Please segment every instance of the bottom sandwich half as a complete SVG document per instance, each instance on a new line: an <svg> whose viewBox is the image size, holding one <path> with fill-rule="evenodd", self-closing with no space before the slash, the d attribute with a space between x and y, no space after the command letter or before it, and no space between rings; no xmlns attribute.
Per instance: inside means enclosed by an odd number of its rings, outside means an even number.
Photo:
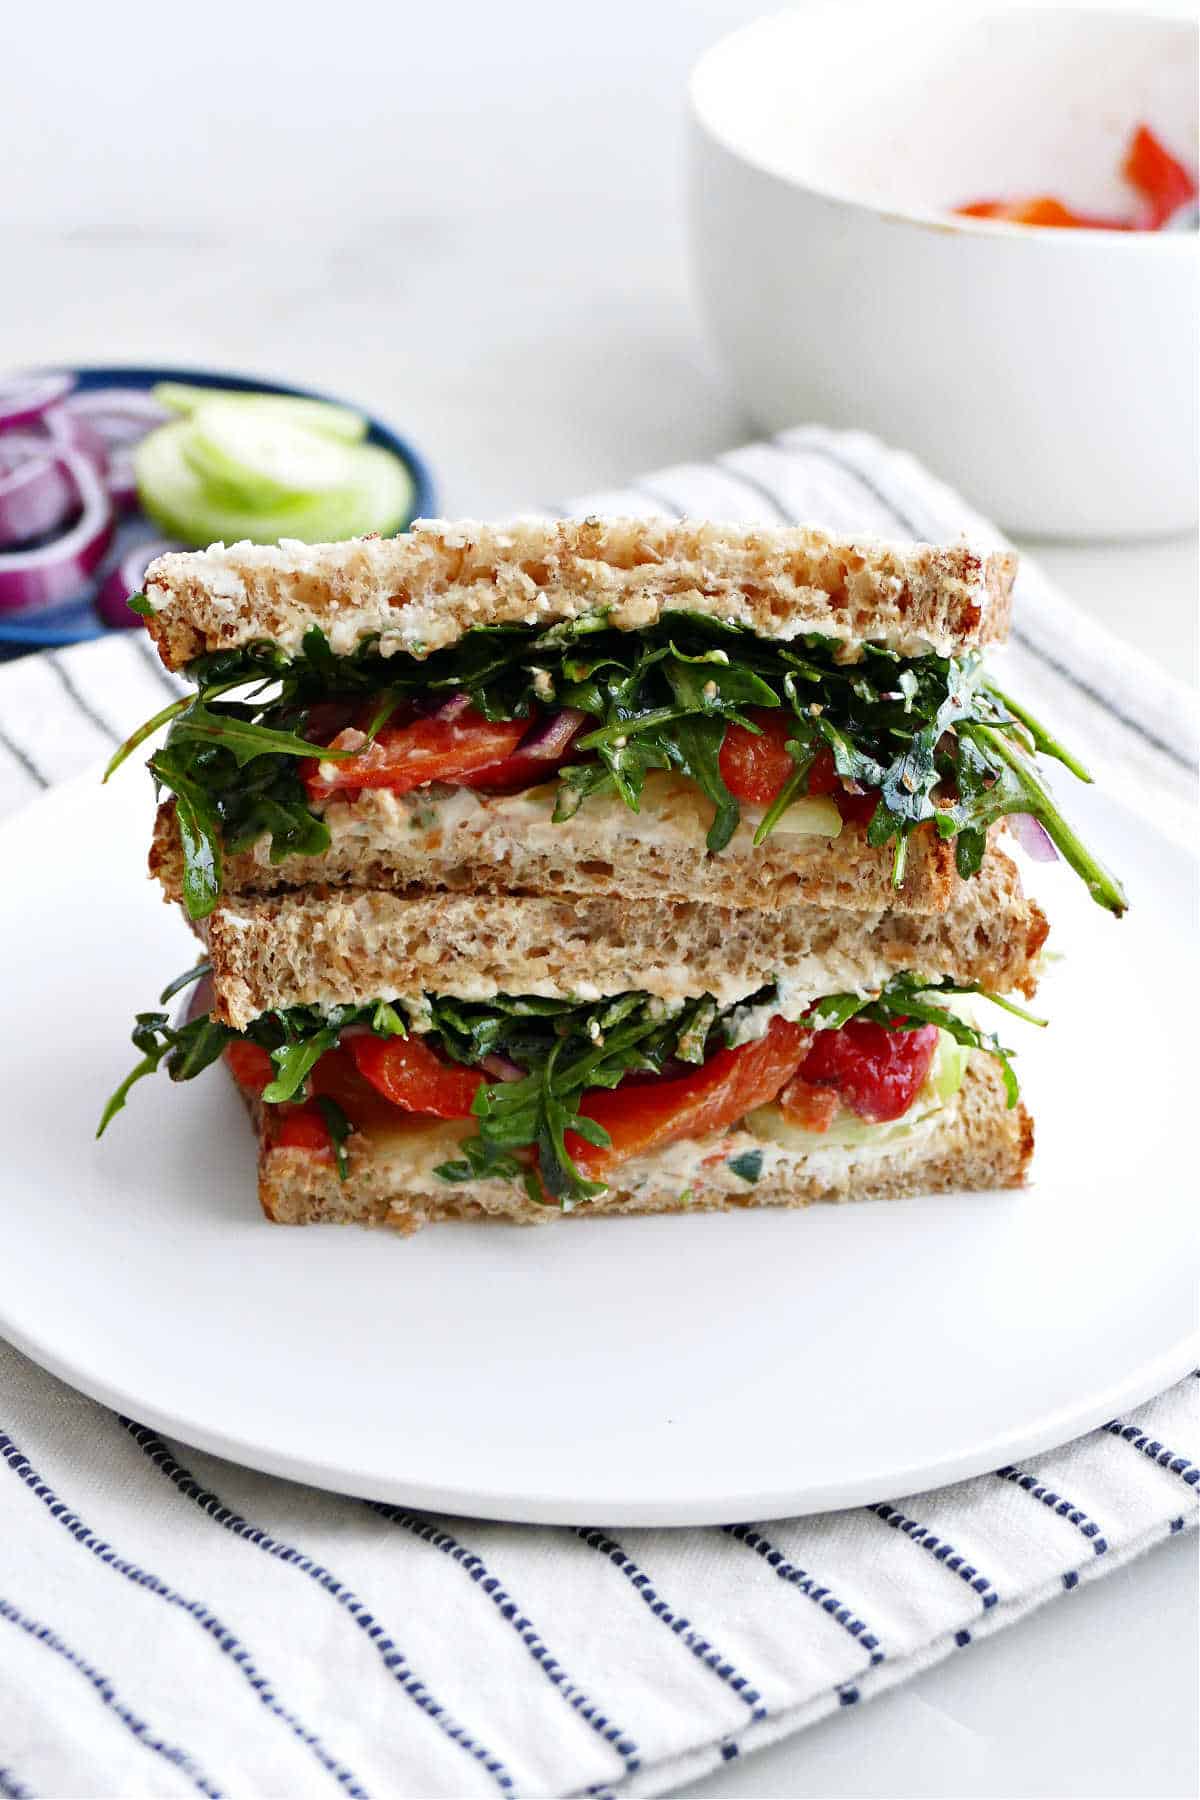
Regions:
<svg viewBox="0 0 1200 1800"><path fill-rule="evenodd" d="M341 1179L332 1159L278 1141L268 1115L273 1110L249 1096L259 1136L258 1193L265 1216L282 1225L332 1222L390 1226L406 1233L445 1219L491 1219L538 1225L562 1216L679 1213L771 1206L797 1209L816 1202L893 1199L938 1192L1005 1189L1022 1186L1033 1149L1033 1122L1023 1105L1008 1106L1002 1079L986 1055L972 1051L958 1093L910 1124L880 1129L875 1141L826 1145L783 1128L773 1137L762 1135L759 1122L676 1142L617 1165L604 1192L579 1204L534 1200L516 1181L493 1178L451 1187L436 1171L457 1156L464 1129L451 1122L406 1121L387 1128L355 1133L348 1142L345 1173Z"/></svg>
<svg viewBox="0 0 1200 1800"><path fill-rule="evenodd" d="M208 958L164 993L190 992L184 1018L172 1024L166 1012L140 1014L133 1038L144 1059L109 1103L105 1125L138 1078L162 1066L178 1082L223 1059L257 1121L261 1205L276 1222L357 1221L409 1229L451 1217L543 1221L566 1214L666 1212L906 1195L923 1191L1012 1187L1023 1181L1033 1143L1009 1049L995 1032L1035 989L1046 925L1008 860L996 851L947 912L927 917L800 907L772 915L612 898L473 900L464 897L328 890L223 904L204 927Z"/></svg>

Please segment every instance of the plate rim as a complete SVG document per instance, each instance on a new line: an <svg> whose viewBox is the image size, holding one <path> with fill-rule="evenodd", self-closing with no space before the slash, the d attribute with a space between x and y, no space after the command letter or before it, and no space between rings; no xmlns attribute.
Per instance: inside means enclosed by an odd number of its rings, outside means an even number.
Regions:
<svg viewBox="0 0 1200 1800"><path fill-rule="evenodd" d="M178 1442L247 1469L348 1497L403 1504L424 1511L498 1523L579 1526L596 1514L596 1523L627 1528L685 1528L744 1522L768 1522L847 1510L939 1489L1062 1446L1109 1422L1120 1412L1149 1400L1200 1369L1200 1332L1186 1334L1172 1348L1077 1406L1046 1415L1034 1430L1019 1431L931 1466L810 1488L798 1498L792 1490L755 1490L692 1503L617 1501L594 1507L560 1496L518 1494L371 1476L293 1454L271 1450L215 1428L193 1426L167 1408L145 1407L121 1388L73 1368L70 1359L44 1352L31 1334L12 1330L4 1318L0 1298L0 1335L37 1365L87 1397Z"/></svg>

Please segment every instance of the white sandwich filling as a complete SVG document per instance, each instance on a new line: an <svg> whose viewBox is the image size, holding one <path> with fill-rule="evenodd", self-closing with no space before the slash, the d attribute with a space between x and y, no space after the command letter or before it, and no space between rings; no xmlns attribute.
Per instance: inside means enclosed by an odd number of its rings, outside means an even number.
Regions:
<svg viewBox="0 0 1200 1800"><path fill-rule="evenodd" d="M473 789L437 783L402 795L376 788L351 801L334 797L322 810L334 851L351 853L357 861L407 846L416 854L455 860L477 855L485 844L488 861L502 860L509 842L532 854L562 855L564 825L552 822L558 784L550 782L510 795L485 795ZM591 795L569 822L571 849L577 860L603 859L641 847L694 852L703 841L712 819L712 805L692 783L674 773L655 771L647 775L640 812L632 812L616 793ZM808 839L814 855L842 832L842 820L830 796L812 796L794 802L773 830L787 839L788 849L802 855ZM749 857L765 809L743 804L741 820L725 855ZM266 867L270 848L265 841L255 846L255 858ZM336 780L337 764L321 765L329 780Z"/></svg>

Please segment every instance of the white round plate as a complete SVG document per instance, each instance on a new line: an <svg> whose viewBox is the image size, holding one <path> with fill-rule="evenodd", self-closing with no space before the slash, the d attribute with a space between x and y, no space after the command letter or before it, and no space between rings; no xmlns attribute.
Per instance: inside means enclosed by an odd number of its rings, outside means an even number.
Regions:
<svg viewBox="0 0 1200 1800"><path fill-rule="evenodd" d="M1176 1379L1196 1362L1193 1162L1195 1001L1186 991L1191 864L1152 828L1077 787L1069 796L1085 830L1127 879L1135 909L1120 924L1101 913L1062 866L1036 871L1064 961L1052 966L1040 995L1054 1022L1043 1034L996 1015L1019 1057L1039 1133L1034 1182L1029 1190L778 1212L561 1222L542 1229L452 1223L409 1238L349 1229L271 1227L257 1210L251 1129L221 1070L177 1088L160 1075L139 1085L101 1144L92 1135L105 1097L132 1063L131 1020L196 953L190 936L143 876L151 784L134 768L103 791L91 780L58 790L0 831L0 990L4 995L4 1178L0 1203L0 1333L80 1389L176 1438L258 1468L339 1490L455 1512L528 1521L669 1524L765 1518L886 1499L1023 1458L1097 1424Z"/></svg>

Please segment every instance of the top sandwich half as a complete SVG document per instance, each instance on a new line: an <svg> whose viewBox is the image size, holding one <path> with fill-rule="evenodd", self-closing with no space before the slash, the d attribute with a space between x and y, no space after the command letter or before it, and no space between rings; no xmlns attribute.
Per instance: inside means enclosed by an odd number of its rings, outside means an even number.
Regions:
<svg viewBox="0 0 1200 1800"><path fill-rule="evenodd" d="M151 863L170 894L203 918L220 897L321 883L412 890L621 895L773 908L797 902L937 913L981 866L990 829L1014 813L1037 819L1104 905L1120 912L1124 897L1064 822L1036 767L1039 753L1081 769L1027 712L988 681L981 651L1007 634L1015 563L1011 554L835 537L811 527L774 529L689 522L590 519L491 526L426 522L400 537L326 545L233 546L165 556L150 566L139 607L168 667L185 671L198 688L137 735L171 724L150 766L169 800L160 814Z"/></svg>

